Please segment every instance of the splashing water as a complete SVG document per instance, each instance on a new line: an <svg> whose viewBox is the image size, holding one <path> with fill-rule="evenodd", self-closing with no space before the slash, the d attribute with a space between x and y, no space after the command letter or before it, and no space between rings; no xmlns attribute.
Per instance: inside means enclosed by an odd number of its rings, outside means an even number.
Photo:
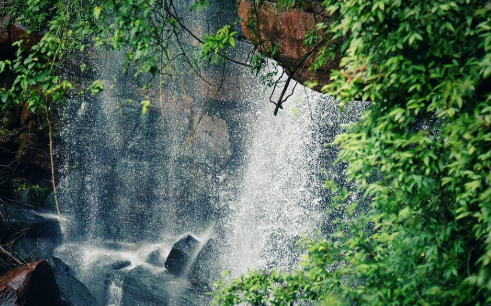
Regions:
<svg viewBox="0 0 491 306"><path fill-rule="evenodd" d="M326 192L323 188L324 168L329 168L335 157L324 152L324 145L340 132L337 106L330 98L299 86L275 118L269 94L247 68L239 67L230 72L221 94L207 110L202 107L209 101L203 95L204 84L198 79L190 77L187 82L194 112L186 104L174 79L170 80L164 91L166 109L164 117L155 97L150 94L152 103L147 113L142 115L140 101L148 98L141 95L137 85L118 78L114 90L106 90L102 96L90 100L70 102L66 109L63 136L64 175L59 185L63 213L73 217L68 224L70 242L76 256L71 256L66 245L61 247L57 254L70 264L100 302L110 306L126 305L127 274L160 278L167 270L148 261L148 254L156 250L167 255L178 238L188 231L197 235L203 244L210 236L217 240L220 257L216 270L231 269L235 277L250 268L291 269L297 265L299 256L295 252L295 242L302 235L325 225ZM123 54L114 53L108 60L99 60L101 78L109 82L114 74L119 76ZM190 287L189 281L173 280L167 283L168 289L157 289L174 299ZM203 115L193 143L189 147L186 142L201 113ZM130 263L117 272L107 270L117 261ZM356 110L350 120L356 117Z"/></svg>

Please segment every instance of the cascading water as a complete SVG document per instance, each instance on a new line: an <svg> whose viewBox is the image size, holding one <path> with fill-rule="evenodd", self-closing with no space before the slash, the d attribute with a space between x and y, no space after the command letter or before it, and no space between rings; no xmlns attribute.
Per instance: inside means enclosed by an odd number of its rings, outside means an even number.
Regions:
<svg viewBox="0 0 491 306"><path fill-rule="evenodd" d="M205 95L206 84L194 75L185 76L189 97L183 96L177 80L166 80L163 92L164 105L159 105L160 96L154 91L142 93L137 85L120 73L123 54L115 54L98 60L100 76L109 88L93 100L71 101L66 107L64 128L62 132L64 161L63 177L58 186L63 213L73 221L64 223L68 233L68 243L58 249L57 254L69 264L102 305L180 305L209 303L204 295L196 295L191 282L184 277L173 277L168 274L163 264L175 241L188 232L194 233L203 245L212 236L215 261L205 261L214 272L205 276L210 282L224 269L231 269L234 275L246 272L248 268L292 269L298 261L294 243L301 234L323 226L326 192L323 188L323 167L334 158L323 150L323 146L339 130L338 113L335 103L326 97L306 89L297 89L277 117L273 116L272 104L268 103L270 95L247 68L234 66L219 96L211 98ZM203 73L214 81L221 70L214 68ZM148 112L143 113L140 103L143 99L152 101ZM154 82L154 89L162 85Z"/></svg>
<svg viewBox="0 0 491 306"><path fill-rule="evenodd" d="M225 257L226 267L233 270L233 275L244 273L251 267L262 267L289 270L299 257L295 252L295 242L301 234L313 231L322 225L324 207L321 157L323 146L321 130L319 126L330 122L335 124L337 112L335 105L329 98L306 89L297 92L285 105L285 109L276 117L272 116L272 110L265 97L252 103L257 110L251 120L253 124L247 132L249 136L240 173L230 173L226 185L222 190L222 198L226 199L229 214L225 220L227 240L231 245L230 250ZM230 185L234 187L231 195L227 189Z"/></svg>

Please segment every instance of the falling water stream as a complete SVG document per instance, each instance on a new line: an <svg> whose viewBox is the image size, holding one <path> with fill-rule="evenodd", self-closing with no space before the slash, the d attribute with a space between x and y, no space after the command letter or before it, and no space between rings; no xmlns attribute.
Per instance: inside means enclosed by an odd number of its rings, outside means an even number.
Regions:
<svg viewBox="0 0 491 306"><path fill-rule="evenodd" d="M61 150L64 160L59 190L63 213L67 218L68 242L57 250L57 255L69 264L78 278L85 283L101 305L207 305L208 299L195 293L190 279L169 277L163 264L174 243L189 232L203 244L210 238L215 239L216 259L213 263L217 276L223 269L230 269L235 277L251 268L291 269L297 265L299 256L295 252L295 241L303 234L325 225L326 192L323 188L324 173L334 157L325 153L324 143L332 140L339 131L338 112L333 100L299 85L277 116L273 116L273 107L269 100L271 94L247 68L232 66L220 95L212 100L204 94L204 84L195 76L185 76L190 95L189 103L174 79L164 85L164 109L155 92L142 93L138 83L127 79L121 72L122 52L95 59L100 78L106 82L106 90L100 95L91 99L69 101L64 114L63 145ZM140 101L151 100L149 111L143 114ZM217 78L217 68L203 72L211 78ZM189 135L197 125L196 136L190 141Z"/></svg>

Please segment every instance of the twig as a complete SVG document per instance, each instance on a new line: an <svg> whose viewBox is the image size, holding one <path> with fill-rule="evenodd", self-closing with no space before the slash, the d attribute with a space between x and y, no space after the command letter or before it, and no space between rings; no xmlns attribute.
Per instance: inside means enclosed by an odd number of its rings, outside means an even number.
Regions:
<svg viewBox="0 0 491 306"><path fill-rule="evenodd" d="M327 41L328 40L324 39L316 45L313 49L308 52L300 59L298 64L296 65L294 70L289 70L290 74L288 78L281 94L279 98L274 111L274 115L276 116L278 112L279 109L282 108L282 103L286 101L286 98L283 102L283 97L286 92L287 89L291 80L298 70L308 58L310 58L320 47L324 45Z"/></svg>
<svg viewBox="0 0 491 306"><path fill-rule="evenodd" d="M276 116L280 108L283 109L282 104L284 101L283 102L283 97L285 94L292 79L294 74L290 72L290 74L284 86L277 103L274 111L274 115Z"/></svg>
<svg viewBox="0 0 491 306"><path fill-rule="evenodd" d="M177 16L176 16L166 8L164 8L167 13L174 19L175 19L178 24L196 40L202 44L204 44L204 41L199 38L193 33L185 26L183 25ZM248 67L252 67L251 65L235 60L220 52L216 53L223 58L227 60L236 64Z"/></svg>
<svg viewBox="0 0 491 306"><path fill-rule="evenodd" d="M60 208L57 189L55 177L55 170L54 161L53 146L52 125L49 117L49 113L47 103L45 104L46 118L49 129L49 136L50 160L52 179L53 193L57 211L60 226L64 236L65 242L67 245L71 255L73 257L72 251L68 242L68 236L61 213Z"/></svg>
<svg viewBox="0 0 491 306"><path fill-rule="evenodd" d="M6 255L18 264L20 265L24 265L24 263L23 263L14 256L8 251L1 246L0 247L0 252L4 253Z"/></svg>

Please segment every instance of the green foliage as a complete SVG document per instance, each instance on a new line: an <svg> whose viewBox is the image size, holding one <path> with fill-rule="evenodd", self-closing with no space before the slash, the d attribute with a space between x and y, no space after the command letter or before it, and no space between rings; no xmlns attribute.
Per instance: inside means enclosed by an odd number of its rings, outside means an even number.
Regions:
<svg viewBox="0 0 491 306"><path fill-rule="evenodd" d="M142 108L142 114L145 115L148 110L148 109L150 106L150 102L149 100L145 100L141 102Z"/></svg>
<svg viewBox="0 0 491 306"><path fill-rule="evenodd" d="M271 43L273 44L266 45L263 53L256 53L252 55L250 63L251 65L251 71L257 75L255 76L259 76L261 84L266 86L267 88L272 87L276 84L282 83L277 79L279 74L278 63L274 61L269 60L269 58L273 59L277 59L279 55L280 46L275 43Z"/></svg>
<svg viewBox="0 0 491 306"><path fill-rule="evenodd" d="M295 0L278 0L278 4L287 8L289 8L295 5L299 2L301 1Z"/></svg>
<svg viewBox="0 0 491 306"><path fill-rule="evenodd" d="M16 77L11 88L7 89L0 89L0 97L4 108L8 107L10 103L18 103L25 102L31 110L35 110L49 102L54 101L58 101L65 97L67 92L73 88L72 84L66 80L61 80L54 63L58 61L66 55L68 50L78 39L74 36L72 31L67 31L64 29L69 28L69 14L65 11L65 7L58 3L51 1L49 5L56 5L56 9L52 20L48 24L46 33L39 43L34 46L29 51L25 50L24 43L22 40L13 44L19 46L15 59L12 61L8 60L0 61L0 73L13 73ZM38 11L37 6L43 5L45 10L49 4L45 1L40 2L33 0L26 3L31 7L22 14L18 16L19 20L28 20L32 14L32 10ZM40 20L36 19L32 22L25 22L33 25ZM24 8L24 2L19 7ZM14 15L18 13L14 9Z"/></svg>
<svg viewBox="0 0 491 306"><path fill-rule="evenodd" d="M251 71L257 75L258 75L261 70L267 65L267 59L266 55L261 53L256 53L258 54L254 54L251 58Z"/></svg>
<svg viewBox="0 0 491 306"><path fill-rule="evenodd" d="M319 42L320 38L319 33L314 29L309 29L307 33L305 34L305 38L303 44L310 47L313 47Z"/></svg>
<svg viewBox="0 0 491 306"><path fill-rule="evenodd" d="M7 14L10 20L21 24L34 32L43 30L48 21L54 17L56 13L56 6L58 1L54 0L28 0L26 1L11 1L7 2L3 8L0 8L0 14Z"/></svg>
<svg viewBox="0 0 491 306"><path fill-rule="evenodd" d="M104 84L99 80L95 80L87 89L88 93L89 92L89 90L92 95L96 95L102 91L104 90Z"/></svg>
<svg viewBox="0 0 491 306"><path fill-rule="evenodd" d="M321 49L314 62L309 68L309 70L314 71L320 69L327 64L335 59L336 55L337 50L338 52L339 46L334 43L333 43Z"/></svg>
<svg viewBox="0 0 491 306"><path fill-rule="evenodd" d="M281 6L287 9L287 10L293 7L298 7L302 5L303 4L310 4L316 2L322 2L322 0L278 0L277 3ZM257 0L256 0L256 2L260 2Z"/></svg>
<svg viewBox="0 0 491 306"><path fill-rule="evenodd" d="M210 1L206 0L197 0L191 7L191 11L195 11L197 8L201 11L202 10L207 6L211 5Z"/></svg>
<svg viewBox="0 0 491 306"><path fill-rule="evenodd" d="M332 83L325 86L323 90L340 101L341 107L357 100L367 101L367 109L358 123L350 125L346 133L337 137L335 144L341 148L340 160L349 162L347 174L370 201L367 211L341 187L327 183L337 197L328 213L339 211L352 216L339 222L337 232L328 237L305 240L304 259L301 269L288 273L262 271L252 272L228 283L218 283L215 304L290 305L299 301L316 301L323 305L489 305L491 301L491 81L491 2L464 0L449 2L435 1L328 1L324 2L336 19L330 29L334 39L346 41L340 48L345 51L341 69L332 73Z"/></svg>
<svg viewBox="0 0 491 306"><path fill-rule="evenodd" d="M208 58L210 62L214 54L215 56L227 48L236 46L235 39L237 33L231 25L226 25L217 31L216 35L209 35L205 36L204 40L204 44L202 50L203 58Z"/></svg>
<svg viewBox="0 0 491 306"><path fill-rule="evenodd" d="M167 1L145 0L96 0L78 1L56 0L31 0L25 1L17 0L8 4L1 12L10 16L10 21L25 24L32 30L44 30L45 33L41 41L29 50L22 41L16 44L21 46L13 60L0 61L0 76L9 74L16 77L12 87L7 89L0 89L0 98L4 108L14 103L26 103L31 110L35 110L47 104L55 105L73 93L72 80L61 78L63 63L75 54L96 47L99 51L126 50L126 70L131 64L136 71L135 78L146 72L156 77L161 68L172 70L173 53L184 53L178 37L183 29L178 17L173 15L170 5ZM214 50L236 45L234 37L237 33L229 26L216 33L221 41L210 42ZM82 96L86 93L96 94L104 88L98 81L87 88L78 91ZM210 2L199 0L190 9L202 8ZM195 64L186 56L186 62L196 71ZM82 72L87 68L85 64L81 68Z"/></svg>

